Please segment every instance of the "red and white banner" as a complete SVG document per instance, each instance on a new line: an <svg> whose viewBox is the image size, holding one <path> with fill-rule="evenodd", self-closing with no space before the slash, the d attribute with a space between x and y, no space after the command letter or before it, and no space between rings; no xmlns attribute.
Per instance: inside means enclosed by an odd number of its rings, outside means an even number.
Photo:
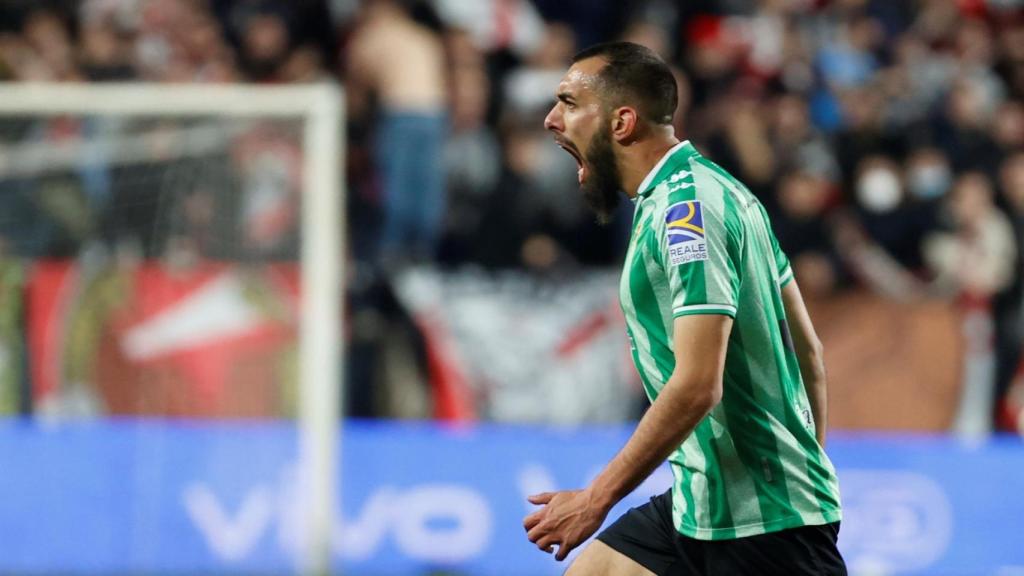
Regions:
<svg viewBox="0 0 1024 576"><path fill-rule="evenodd" d="M71 262L40 262L31 270L27 288L27 320L34 402L38 412L59 414L94 413L216 417L268 417L288 414L294 404L298 278L296 266L280 265L251 268L209 262L186 270L173 270L156 263L110 268L88 274Z"/></svg>
<svg viewBox="0 0 1024 576"><path fill-rule="evenodd" d="M559 279L541 279L518 272L490 275L469 271L450 273L421 269L403 274L396 283L397 293L424 334L435 401L435 417L460 420L477 418L505 422L582 423L623 421L634 416L645 401L629 353L629 345L617 297L618 276L615 272L597 271Z"/></svg>

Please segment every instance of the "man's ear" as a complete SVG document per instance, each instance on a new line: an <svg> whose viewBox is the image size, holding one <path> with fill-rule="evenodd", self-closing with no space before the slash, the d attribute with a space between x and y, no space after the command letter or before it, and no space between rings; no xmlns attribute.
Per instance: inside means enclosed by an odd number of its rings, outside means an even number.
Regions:
<svg viewBox="0 0 1024 576"><path fill-rule="evenodd" d="M623 143L627 143L635 138L639 123L639 118L636 109L628 106L622 106L612 110L610 132L612 137L616 142Z"/></svg>

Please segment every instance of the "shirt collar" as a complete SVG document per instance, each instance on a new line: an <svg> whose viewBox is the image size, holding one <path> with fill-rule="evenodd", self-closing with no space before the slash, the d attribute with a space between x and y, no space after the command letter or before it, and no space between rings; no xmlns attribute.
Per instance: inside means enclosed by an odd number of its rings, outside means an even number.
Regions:
<svg viewBox="0 0 1024 576"><path fill-rule="evenodd" d="M649 172L639 186L635 198L646 197L660 180L659 176L668 161L679 151L685 149L687 157L696 152L688 140L683 140L676 144L665 153Z"/></svg>

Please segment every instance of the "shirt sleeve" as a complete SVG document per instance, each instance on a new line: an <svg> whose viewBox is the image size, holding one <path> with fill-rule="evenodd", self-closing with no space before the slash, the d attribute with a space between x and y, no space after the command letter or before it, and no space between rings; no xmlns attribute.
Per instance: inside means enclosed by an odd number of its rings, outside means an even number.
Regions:
<svg viewBox="0 0 1024 576"><path fill-rule="evenodd" d="M673 317L697 314L723 314L735 318L739 293L738 254L735 231L726 228L723 202L703 201L693 190L687 195L670 193L667 208L656 220L658 249L666 274L671 295Z"/></svg>

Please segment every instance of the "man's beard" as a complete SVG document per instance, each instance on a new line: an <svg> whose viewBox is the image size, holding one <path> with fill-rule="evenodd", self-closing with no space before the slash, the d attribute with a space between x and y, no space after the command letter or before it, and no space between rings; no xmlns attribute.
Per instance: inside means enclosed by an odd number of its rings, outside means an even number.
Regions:
<svg viewBox="0 0 1024 576"><path fill-rule="evenodd" d="M582 185L581 189L585 203L596 213L598 222L606 225L611 219L621 199L619 195L620 183L620 175L612 148L609 132L605 129L597 132L592 138L586 156L589 172L588 177Z"/></svg>

